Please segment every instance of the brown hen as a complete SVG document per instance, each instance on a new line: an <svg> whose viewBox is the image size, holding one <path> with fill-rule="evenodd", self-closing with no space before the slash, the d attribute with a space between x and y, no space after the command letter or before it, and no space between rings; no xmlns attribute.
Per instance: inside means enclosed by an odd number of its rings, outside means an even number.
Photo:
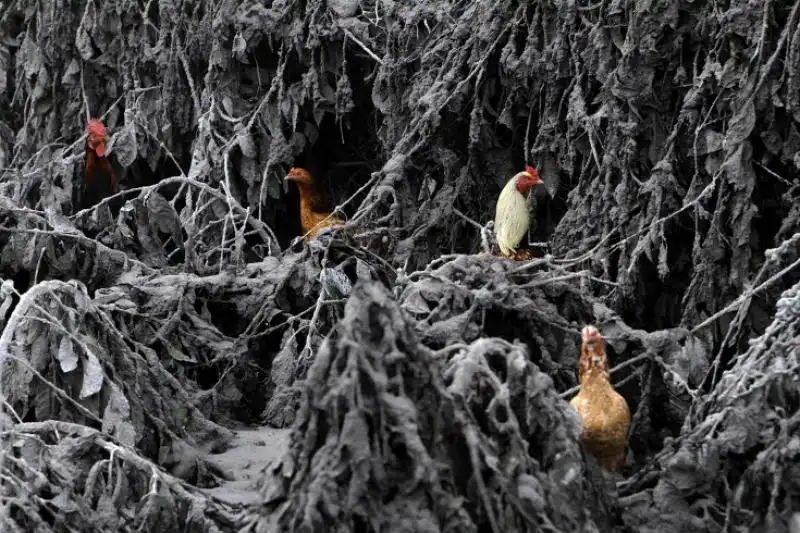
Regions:
<svg viewBox="0 0 800 533"><path fill-rule="evenodd" d="M627 435L631 417L627 401L611 386L608 360L605 350L604 340L595 326L585 326L582 331L582 343L578 371L581 390L570 402L581 417L583 428L580 440L585 450L596 458L601 468L611 472L619 473L624 463Z"/></svg>
<svg viewBox="0 0 800 533"><path fill-rule="evenodd" d="M285 178L286 181L294 181L298 186L300 197L300 221L302 230L305 234L304 239L306 243L313 239L323 228L334 226L345 225L344 221L333 215L328 211L324 195L307 169L295 167L290 169L288 174Z"/></svg>

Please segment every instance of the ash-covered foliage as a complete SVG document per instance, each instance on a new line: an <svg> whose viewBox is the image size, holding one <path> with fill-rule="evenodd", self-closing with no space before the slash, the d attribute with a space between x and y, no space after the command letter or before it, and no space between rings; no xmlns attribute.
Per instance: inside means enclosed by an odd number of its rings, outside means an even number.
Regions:
<svg viewBox="0 0 800 533"><path fill-rule="evenodd" d="M800 268L800 2L730 0L713 2L531 1L288 0L10 1L0 7L0 411L0 525L10 531L170 531L185 523L199 531L303 529L436 531L453 530L747 531L748 527L787 532L798 496L793 484L798 380L796 290ZM620 498L580 449L567 400L575 392L579 329L594 322L607 338L614 384L629 402L633 416ZM265 479L264 505L241 513L199 490L223 482L211 455L227 447L237 422L293 426L292 449ZM535 196L537 259L523 264L477 255L500 188L525 163L536 165L547 186ZM83 170L85 119L100 116L111 133L108 149L124 190L93 208L77 212L74 194ZM296 192L281 181L289 165L309 167L351 228L300 247Z"/></svg>
<svg viewBox="0 0 800 533"><path fill-rule="evenodd" d="M800 383L797 378L800 369L800 283L785 291L777 304L775 319L761 336L751 340L749 349L737 357L731 369L724 373L712 392L695 403L677 439L669 439L654 462L630 480L622 502L627 508L627 522L641 532L676 530L695 532L723 531L726 526L731 531L795 531L800 494L797 479L800 472Z"/></svg>
<svg viewBox="0 0 800 533"><path fill-rule="evenodd" d="M496 339L480 339L468 345L432 351L419 341L412 323L386 289L374 283L358 283L349 298L344 316L323 344L305 382L303 403L293 427L292 447L284 461L274 466L263 490L264 507L248 531L358 530L379 531L510 531L535 527L573 530L592 527L611 532L597 487L586 482L578 441L580 425L570 407L559 399L551 378L529 361L524 347Z"/></svg>

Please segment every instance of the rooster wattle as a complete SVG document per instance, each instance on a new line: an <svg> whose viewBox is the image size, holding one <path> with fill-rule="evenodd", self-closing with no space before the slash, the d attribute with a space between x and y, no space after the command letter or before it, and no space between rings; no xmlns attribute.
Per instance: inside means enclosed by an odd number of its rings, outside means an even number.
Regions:
<svg viewBox="0 0 800 533"><path fill-rule="evenodd" d="M501 254L506 257L514 257L518 246L529 229L530 221L530 215L527 202L527 195L532 187L543 183L534 167L526 166L525 170L513 176L507 183L501 192L497 200L494 224L494 230Z"/></svg>
<svg viewBox="0 0 800 533"><path fill-rule="evenodd" d="M580 416L583 426L581 441L585 450L596 458L599 465L605 470L619 473L624 463L627 435L631 420L630 410L624 397L615 391L610 382L609 366L603 338L595 326L585 326L582 331L582 341L578 371L580 391L570 402Z"/></svg>

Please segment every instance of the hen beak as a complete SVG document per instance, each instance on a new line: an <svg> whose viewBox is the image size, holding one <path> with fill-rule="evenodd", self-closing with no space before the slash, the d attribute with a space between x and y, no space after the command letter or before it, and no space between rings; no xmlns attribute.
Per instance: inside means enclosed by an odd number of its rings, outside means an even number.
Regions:
<svg viewBox="0 0 800 533"><path fill-rule="evenodd" d="M288 183L290 181L295 181L295 177L293 175L289 174L287 174L284 178L284 183Z"/></svg>

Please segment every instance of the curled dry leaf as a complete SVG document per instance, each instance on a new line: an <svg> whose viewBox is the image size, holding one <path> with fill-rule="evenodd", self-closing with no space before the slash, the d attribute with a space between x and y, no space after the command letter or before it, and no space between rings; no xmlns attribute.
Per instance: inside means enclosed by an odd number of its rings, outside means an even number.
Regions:
<svg viewBox="0 0 800 533"><path fill-rule="evenodd" d="M72 340L66 335L60 340L57 356L62 372L68 373L76 369L78 364L78 357L74 349Z"/></svg>

